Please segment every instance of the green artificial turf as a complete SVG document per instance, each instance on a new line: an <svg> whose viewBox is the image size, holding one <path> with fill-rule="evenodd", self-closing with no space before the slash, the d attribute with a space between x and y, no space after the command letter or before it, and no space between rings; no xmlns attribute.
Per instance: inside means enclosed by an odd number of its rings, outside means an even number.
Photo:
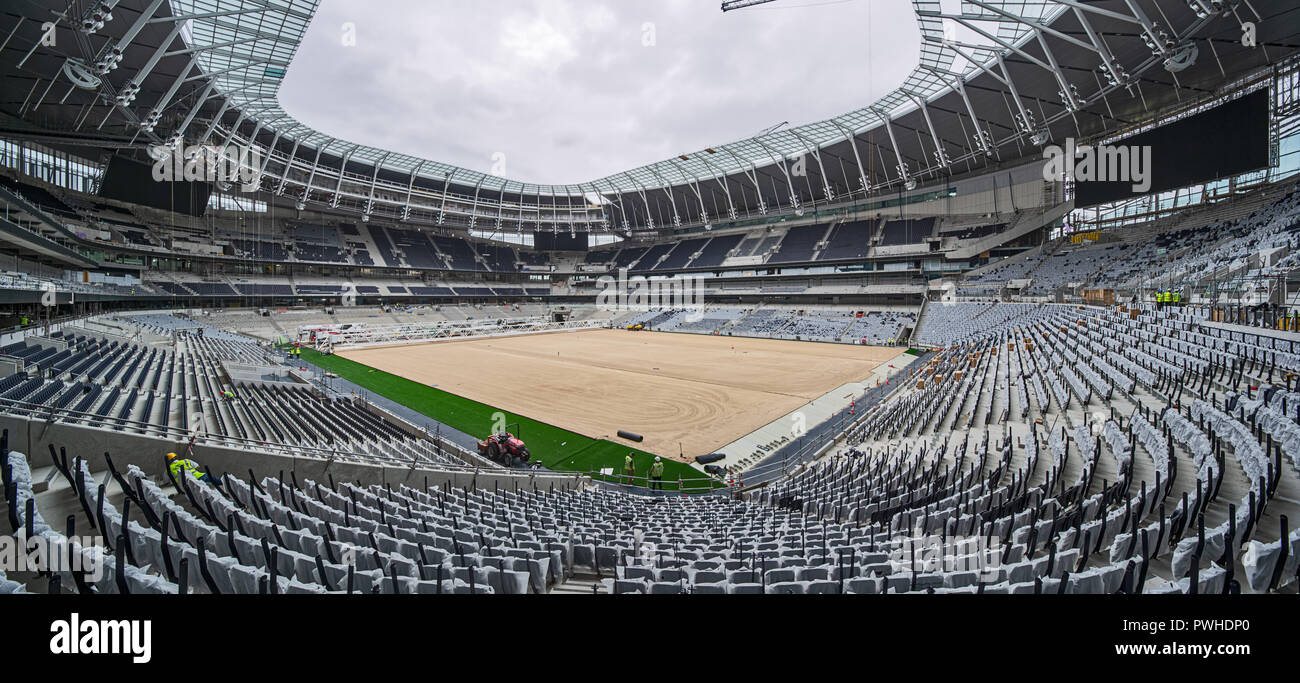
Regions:
<svg viewBox="0 0 1300 683"><path fill-rule="evenodd" d="M301 355L303 360L449 426L478 438L484 438L492 432L494 413L506 413L505 421L525 441L533 457L549 469L595 473L604 468L612 468L616 475L622 475L625 455L633 453L638 477L647 477L654 455L644 451L603 439L596 439L512 413L398 376L334 355L325 355L304 347ZM688 492L694 489L704 490L709 483L700 479L707 476L686 464L664 459L664 489L676 491L678 478L690 480L684 485Z"/></svg>

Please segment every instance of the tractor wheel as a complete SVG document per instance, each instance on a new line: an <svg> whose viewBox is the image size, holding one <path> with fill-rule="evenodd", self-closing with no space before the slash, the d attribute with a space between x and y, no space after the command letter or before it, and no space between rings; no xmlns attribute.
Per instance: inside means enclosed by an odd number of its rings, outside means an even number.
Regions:
<svg viewBox="0 0 1300 683"><path fill-rule="evenodd" d="M494 442L488 445L487 449L489 458L494 461L498 462L502 462L500 446Z"/></svg>
<svg viewBox="0 0 1300 683"><path fill-rule="evenodd" d="M526 446L519 449L519 457L523 463L529 462L530 458L530 453Z"/></svg>

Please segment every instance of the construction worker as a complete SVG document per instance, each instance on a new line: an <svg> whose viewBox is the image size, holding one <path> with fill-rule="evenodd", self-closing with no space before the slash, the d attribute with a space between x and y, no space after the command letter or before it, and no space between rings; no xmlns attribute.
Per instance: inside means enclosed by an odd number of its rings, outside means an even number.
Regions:
<svg viewBox="0 0 1300 683"><path fill-rule="evenodd" d="M221 394L223 401L231 401L235 398L235 394L228 388L223 390Z"/></svg>
<svg viewBox="0 0 1300 683"><path fill-rule="evenodd" d="M187 474L196 480L219 488L220 484L217 478L207 473L199 472L199 465L192 460L179 458L175 452L169 452L166 456L169 470L179 486L181 481L180 477Z"/></svg>
<svg viewBox="0 0 1300 683"><path fill-rule="evenodd" d="M650 475L652 479L651 489L663 490L662 478L664 469L664 465L660 457L656 456L650 470Z"/></svg>
<svg viewBox="0 0 1300 683"><path fill-rule="evenodd" d="M625 482L626 484L631 485L635 476L635 466L633 453L629 452L625 458L624 466Z"/></svg>
<svg viewBox="0 0 1300 683"><path fill-rule="evenodd" d="M1181 291L1175 290L1171 293L1172 303L1176 306L1181 306L1182 302L1182 298Z"/></svg>

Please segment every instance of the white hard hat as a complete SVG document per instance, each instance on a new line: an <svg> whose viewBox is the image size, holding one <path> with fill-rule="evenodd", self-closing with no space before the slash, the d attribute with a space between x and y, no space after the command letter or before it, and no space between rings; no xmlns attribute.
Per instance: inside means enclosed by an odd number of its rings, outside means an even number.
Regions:
<svg viewBox="0 0 1300 683"><path fill-rule="evenodd" d="M660 457L656 456L655 459L656 462L660 461Z"/></svg>

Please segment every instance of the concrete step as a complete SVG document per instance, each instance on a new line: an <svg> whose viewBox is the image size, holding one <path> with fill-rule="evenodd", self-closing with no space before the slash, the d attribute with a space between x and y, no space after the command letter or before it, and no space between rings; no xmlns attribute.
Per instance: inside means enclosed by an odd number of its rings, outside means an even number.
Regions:
<svg viewBox="0 0 1300 683"><path fill-rule="evenodd" d="M33 492L39 494L48 490L51 484L60 474L57 468L52 465L43 467L32 469Z"/></svg>
<svg viewBox="0 0 1300 683"><path fill-rule="evenodd" d="M549 593L555 595L591 595L597 593L602 594L606 592L600 578L593 574L573 574L563 583L553 587Z"/></svg>

